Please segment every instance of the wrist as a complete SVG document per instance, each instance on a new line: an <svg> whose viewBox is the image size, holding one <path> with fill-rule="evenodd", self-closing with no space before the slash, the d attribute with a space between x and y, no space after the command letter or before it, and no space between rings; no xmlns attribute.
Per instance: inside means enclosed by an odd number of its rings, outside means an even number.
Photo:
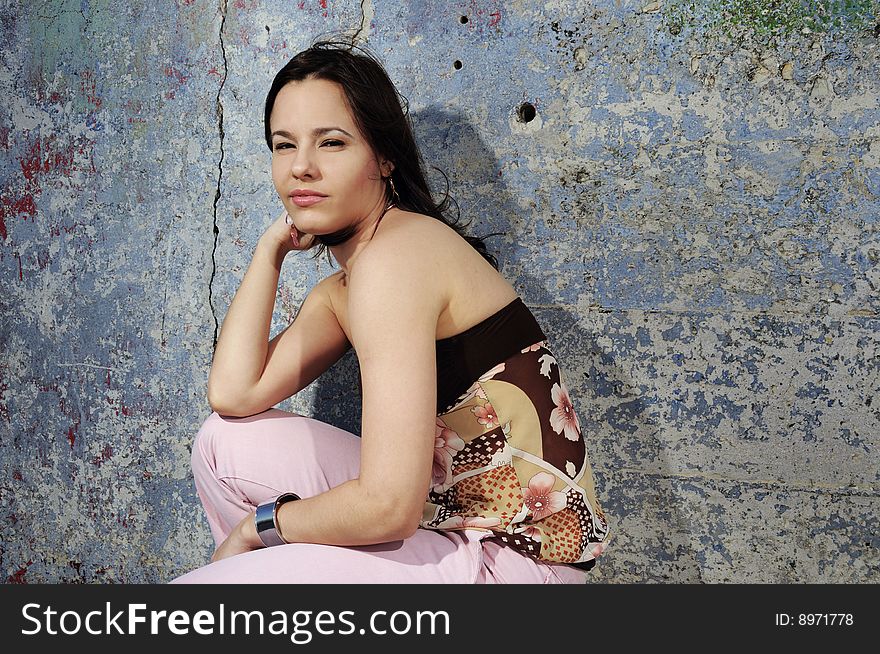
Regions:
<svg viewBox="0 0 880 654"><path fill-rule="evenodd" d="M285 492L273 500L259 505L255 511L253 523L257 538L263 546L276 546L290 543L283 537L280 515L280 509L287 503L301 499L293 492Z"/></svg>
<svg viewBox="0 0 880 654"><path fill-rule="evenodd" d="M290 250L283 247L277 240L265 237L261 237L258 242L255 250L254 257L262 257L274 267L280 269L285 257Z"/></svg>
<svg viewBox="0 0 880 654"><path fill-rule="evenodd" d="M264 546L256 531L255 518L255 512L251 511L239 524L238 529L240 538L246 545L252 549L256 549L264 547Z"/></svg>
<svg viewBox="0 0 880 654"><path fill-rule="evenodd" d="M294 522L294 518L291 516L291 512L297 510L291 506L297 502L285 502L278 507L276 519L278 532L282 539L287 543L297 542L291 532L291 526Z"/></svg>

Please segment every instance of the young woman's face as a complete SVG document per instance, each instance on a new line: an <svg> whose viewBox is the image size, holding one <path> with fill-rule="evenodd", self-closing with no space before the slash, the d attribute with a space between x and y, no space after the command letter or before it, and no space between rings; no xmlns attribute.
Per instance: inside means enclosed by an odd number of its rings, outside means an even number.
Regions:
<svg viewBox="0 0 880 654"><path fill-rule="evenodd" d="M270 128L272 140L272 177L277 192L295 224L302 232L319 235L333 233L367 217L371 212L384 207L385 182L380 177L389 175L391 166L380 169L374 153L356 126L340 84L319 78L287 83L277 94L270 116ZM295 197L298 191L316 192L324 197Z"/></svg>

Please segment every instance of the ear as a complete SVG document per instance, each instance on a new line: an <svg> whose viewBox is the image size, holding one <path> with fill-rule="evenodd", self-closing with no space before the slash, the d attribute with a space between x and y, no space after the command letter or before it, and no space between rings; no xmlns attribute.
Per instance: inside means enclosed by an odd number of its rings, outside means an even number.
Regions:
<svg viewBox="0 0 880 654"><path fill-rule="evenodd" d="M380 168L382 172L382 177L389 177L393 171L395 167L392 161L385 160L382 163Z"/></svg>

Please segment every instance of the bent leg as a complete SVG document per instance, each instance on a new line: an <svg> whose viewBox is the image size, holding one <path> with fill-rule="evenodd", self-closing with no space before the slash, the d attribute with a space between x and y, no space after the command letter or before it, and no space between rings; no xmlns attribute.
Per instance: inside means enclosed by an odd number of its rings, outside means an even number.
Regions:
<svg viewBox="0 0 880 654"><path fill-rule="evenodd" d="M304 498L315 496L358 476L360 464L360 439L351 433L315 419L275 409L245 418L229 418L213 413L205 420L197 434L192 453L192 466L197 493L204 507L216 546L220 545L238 522L258 505L272 499L283 492L294 492Z"/></svg>
<svg viewBox="0 0 880 654"><path fill-rule="evenodd" d="M584 583L587 574L567 566L551 566L497 543L482 540L486 534L477 530L441 531L418 529L414 535L403 541L356 547L301 543L261 549L214 562L175 579L173 583ZM200 428L191 456L197 491L205 509L213 536L218 547L235 525L256 506L288 490L309 498L357 477L360 465L360 439L355 435L315 419L275 409L248 418L224 418L213 412Z"/></svg>

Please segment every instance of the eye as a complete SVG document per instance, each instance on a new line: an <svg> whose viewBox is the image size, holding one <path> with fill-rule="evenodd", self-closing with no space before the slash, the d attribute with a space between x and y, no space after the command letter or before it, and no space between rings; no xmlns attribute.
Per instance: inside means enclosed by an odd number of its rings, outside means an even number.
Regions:
<svg viewBox="0 0 880 654"><path fill-rule="evenodd" d="M335 146L340 146L345 144L341 141L337 140L328 140L322 143L322 145L327 145L332 147Z"/></svg>
<svg viewBox="0 0 880 654"><path fill-rule="evenodd" d="M290 147L293 147L292 144L281 142L283 143L277 143L273 146L273 150L278 150Z"/></svg>

